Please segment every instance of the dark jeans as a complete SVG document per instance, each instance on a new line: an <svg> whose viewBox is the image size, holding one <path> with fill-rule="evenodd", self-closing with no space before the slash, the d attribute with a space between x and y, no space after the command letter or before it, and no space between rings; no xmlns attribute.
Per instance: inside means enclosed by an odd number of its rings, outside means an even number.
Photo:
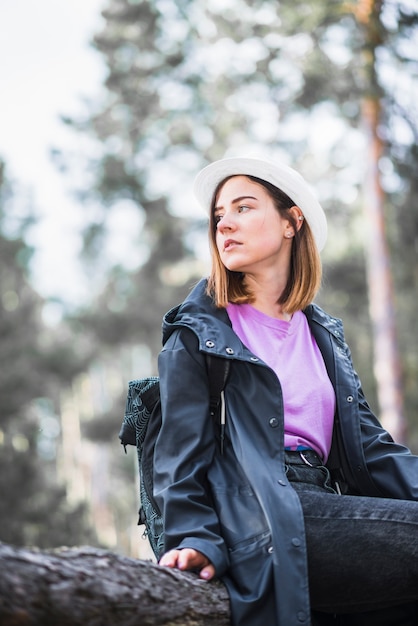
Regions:
<svg viewBox="0 0 418 626"><path fill-rule="evenodd" d="M379 498L339 495L331 488L328 470L321 465L315 465L315 456L304 455L313 466L295 459L297 453L287 454L287 475L299 496L304 514L307 544L311 602L313 610L313 624L354 626L418 626L418 502Z"/></svg>

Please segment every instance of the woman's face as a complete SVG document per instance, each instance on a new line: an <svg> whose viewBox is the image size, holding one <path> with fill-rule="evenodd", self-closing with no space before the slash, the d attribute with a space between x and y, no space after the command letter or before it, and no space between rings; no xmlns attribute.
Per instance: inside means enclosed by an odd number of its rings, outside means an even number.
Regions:
<svg viewBox="0 0 418 626"><path fill-rule="evenodd" d="M291 246L294 230L290 221L282 217L276 207L272 198L264 187L242 175L229 178L219 191L215 204L214 217L217 225L216 236L216 244L223 264L231 271L253 274L263 273L264 277L271 268L275 272L287 268L290 260Z"/></svg>

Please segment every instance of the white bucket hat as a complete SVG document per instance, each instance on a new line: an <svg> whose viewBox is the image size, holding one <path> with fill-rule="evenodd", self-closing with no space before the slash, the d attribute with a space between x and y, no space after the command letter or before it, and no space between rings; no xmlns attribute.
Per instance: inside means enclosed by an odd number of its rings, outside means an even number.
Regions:
<svg viewBox="0 0 418 626"><path fill-rule="evenodd" d="M207 166L200 171L195 180L193 189L196 197L203 208L209 214L214 193L217 187L225 178L235 175L246 175L253 176L271 183L290 197L301 210L311 229L319 250L323 249L327 236L327 221L324 211L307 183L297 171L283 164L255 158L227 158L216 161Z"/></svg>

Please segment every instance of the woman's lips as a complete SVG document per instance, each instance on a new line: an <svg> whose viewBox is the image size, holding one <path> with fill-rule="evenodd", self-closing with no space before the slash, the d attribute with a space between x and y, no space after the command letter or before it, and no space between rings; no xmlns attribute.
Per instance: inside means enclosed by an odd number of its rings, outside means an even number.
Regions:
<svg viewBox="0 0 418 626"><path fill-rule="evenodd" d="M237 246L241 245L240 242L239 242L235 240L229 239L224 242L224 251L227 251Z"/></svg>

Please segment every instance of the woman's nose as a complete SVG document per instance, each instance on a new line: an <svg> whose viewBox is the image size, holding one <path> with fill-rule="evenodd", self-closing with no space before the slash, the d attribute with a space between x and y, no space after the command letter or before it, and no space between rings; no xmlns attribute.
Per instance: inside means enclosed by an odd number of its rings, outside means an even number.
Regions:
<svg viewBox="0 0 418 626"><path fill-rule="evenodd" d="M217 229L221 232L225 231L226 230L231 230L235 228L235 223L230 213L225 213L219 220L217 224Z"/></svg>

